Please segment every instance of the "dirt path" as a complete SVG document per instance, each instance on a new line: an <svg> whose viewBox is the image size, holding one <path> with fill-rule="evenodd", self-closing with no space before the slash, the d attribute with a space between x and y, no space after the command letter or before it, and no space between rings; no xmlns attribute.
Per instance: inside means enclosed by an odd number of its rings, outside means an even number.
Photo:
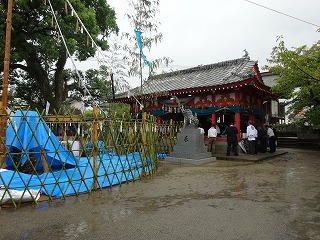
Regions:
<svg viewBox="0 0 320 240"><path fill-rule="evenodd" d="M221 160L208 164L199 166L179 165L164 162L160 162L159 170L153 177L118 187L76 197L69 197L66 201L58 200L51 203L41 203L37 206L29 206L14 210L2 209L0 213L1 227L1 239L160 239L269 239L320 239L320 152L306 150L288 149L289 153L261 163L246 163L225 161Z"/></svg>

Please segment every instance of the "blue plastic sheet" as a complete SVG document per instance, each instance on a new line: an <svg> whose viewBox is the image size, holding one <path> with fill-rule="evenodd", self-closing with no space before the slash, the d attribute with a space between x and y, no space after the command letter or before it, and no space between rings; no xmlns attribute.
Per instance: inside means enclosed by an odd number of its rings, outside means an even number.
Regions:
<svg viewBox="0 0 320 240"><path fill-rule="evenodd" d="M37 112L33 111L16 111L11 120L6 131L6 145L10 150L14 147L21 152L21 164L24 164L27 159L29 154L33 152L36 159L39 163L38 166L38 170L43 168L40 158L40 152L44 150L48 164L53 168L61 166L63 164L75 165L76 160L72 153L67 150L60 142L58 138L53 134L51 130ZM12 163L11 159L7 158L6 163L9 169L12 168Z"/></svg>
<svg viewBox="0 0 320 240"><path fill-rule="evenodd" d="M94 180L93 165L93 159L91 158L82 157L77 167L66 169L54 172L45 173L38 175L25 174L20 172L10 170L1 172L0 185L6 185L9 189L22 190L26 188L31 189L41 189L41 193L45 195L49 195L53 197L58 197L72 195L79 193L87 192L93 189ZM140 157L140 153L137 152L132 154L120 156L112 156L108 154L104 154L98 162L97 179L97 188L103 188L119 184L123 182L130 181L141 176L142 170L143 168Z"/></svg>
<svg viewBox="0 0 320 240"><path fill-rule="evenodd" d="M27 157L30 152L38 152L33 155L39 159L42 148L45 152L47 161L50 166L55 167L59 170L53 172L38 174L26 174L21 172L10 170L0 172L0 185L3 185L10 189L18 190L31 189L37 190L40 189L42 194L54 197L58 197L76 194L91 191L94 185L93 158L83 157L76 157L61 144L56 136L51 131L43 119L39 117L38 113L31 111L17 111L12 118L7 130L6 144L9 149L13 147L21 151L22 161L26 161ZM132 180L140 177L143 169L150 171L153 167L149 158L146 162L151 166L143 166L141 159L141 151L120 156L105 151L104 145L100 144L101 150L97 160L97 188L103 188L108 187ZM7 157L6 162L9 168L12 167L12 159ZM40 169L42 166L41 161L38 161Z"/></svg>

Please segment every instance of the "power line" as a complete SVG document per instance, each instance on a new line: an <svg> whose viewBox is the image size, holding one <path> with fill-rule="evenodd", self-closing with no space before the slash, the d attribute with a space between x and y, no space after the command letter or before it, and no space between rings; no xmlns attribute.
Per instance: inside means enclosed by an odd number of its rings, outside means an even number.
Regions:
<svg viewBox="0 0 320 240"><path fill-rule="evenodd" d="M320 26L310 22L304 20L293 16L282 12L276 10L262 5L258 4L248 0L243 0L245 1L258 6L269 10L280 14L294 19L300 21L314 26L320 28Z"/></svg>

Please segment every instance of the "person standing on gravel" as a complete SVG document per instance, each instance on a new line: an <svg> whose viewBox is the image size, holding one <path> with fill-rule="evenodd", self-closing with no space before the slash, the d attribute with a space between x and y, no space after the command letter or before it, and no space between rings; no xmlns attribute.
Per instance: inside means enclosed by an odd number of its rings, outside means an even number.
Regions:
<svg viewBox="0 0 320 240"><path fill-rule="evenodd" d="M260 144L259 147L259 151L263 152L261 153L266 153L267 149L267 131L264 126L259 126L258 129L258 140Z"/></svg>
<svg viewBox="0 0 320 240"><path fill-rule="evenodd" d="M222 135L227 134L227 151L226 155L229 156L230 154L231 148L232 146L233 151L235 156L238 156L238 150L237 145L238 147L238 141L237 134L239 133L238 129L234 126L234 123L231 124L226 128L222 134Z"/></svg>
<svg viewBox="0 0 320 240"><path fill-rule="evenodd" d="M266 127L267 129L267 134L269 141L269 143L270 151L268 152L272 153L276 151L275 137L274 132L271 127L267 125Z"/></svg>
<svg viewBox="0 0 320 240"><path fill-rule="evenodd" d="M217 134L216 125L214 124L213 123L211 127L208 131L208 146L207 151L210 152L211 152L212 156L215 154L215 150Z"/></svg>
<svg viewBox="0 0 320 240"><path fill-rule="evenodd" d="M253 125L251 120L248 121L247 132L247 137L249 150L249 154L252 155L255 153L255 144L257 136L257 131Z"/></svg>

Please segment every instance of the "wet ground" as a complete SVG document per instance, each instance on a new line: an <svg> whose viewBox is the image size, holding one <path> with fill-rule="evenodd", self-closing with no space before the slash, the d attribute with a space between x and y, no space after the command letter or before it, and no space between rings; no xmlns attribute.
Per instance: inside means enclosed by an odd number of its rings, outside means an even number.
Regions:
<svg viewBox="0 0 320 240"><path fill-rule="evenodd" d="M1 230L0 239L160 239L255 239L320 239L320 151L315 151L292 149L287 149L289 153L259 163L226 161L222 160L200 166L182 165L160 162L159 170L153 177L105 190L82 195L78 197L70 197L65 200L56 200L51 203L43 202L35 206L25 206L15 210L11 209L0 209Z"/></svg>

